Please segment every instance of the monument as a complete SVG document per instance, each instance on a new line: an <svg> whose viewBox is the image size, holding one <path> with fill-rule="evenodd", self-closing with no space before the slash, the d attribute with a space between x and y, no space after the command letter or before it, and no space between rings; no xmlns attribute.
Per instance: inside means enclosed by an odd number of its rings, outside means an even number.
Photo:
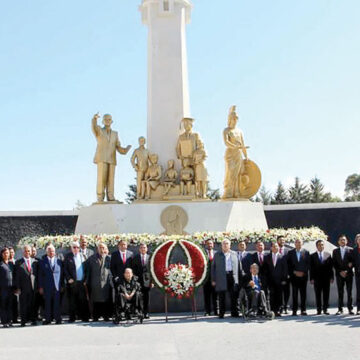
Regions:
<svg viewBox="0 0 360 360"><path fill-rule="evenodd" d="M131 164L137 175L137 200L129 205L115 203L113 181L116 162L116 150L125 155L131 147L122 148L116 133L109 128L113 119L108 115L104 115L105 128L101 129L97 124L98 115L94 116L92 124L98 143L97 153L109 156L110 160L97 159L98 168L97 205L81 208L75 232L95 234L114 233L186 234L201 231L214 231L259 230L268 229L262 204L248 201L256 193L261 185L261 173L256 164L249 159L241 130L237 128L238 117L235 106L231 106L228 117L228 126L223 133L223 140L226 146L224 192L222 200L213 203L207 198L208 174L205 163L207 158L206 143L194 129L195 121L190 114L188 83L185 28L190 19L192 5L189 0L143 0L139 8L143 23L148 26L148 98L147 139L143 136L139 137L139 147L135 149L131 157ZM105 191L108 202L104 201ZM219 146L222 139L219 133Z"/></svg>

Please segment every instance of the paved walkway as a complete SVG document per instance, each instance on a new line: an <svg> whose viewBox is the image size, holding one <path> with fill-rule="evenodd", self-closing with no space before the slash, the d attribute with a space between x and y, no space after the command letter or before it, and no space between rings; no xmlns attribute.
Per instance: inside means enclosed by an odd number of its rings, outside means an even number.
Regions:
<svg viewBox="0 0 360 360"><path fill-rule="evenodd" d="M109 323L83 323L4 329L0 329L0 360L15 359L82 360L103 359L142 360L207 359L227 360L234 359L254 360L261 359L292 360L303 359L307 360L318 359L333 360L359 358L360 350L360 316L313 316L314 311L309 311L309 316L295 318L288 316L265 322L247 322L227 317L223 320L215 318L200 317L195 322L189 315L181 314L170 317L170 321L166 324L162 315L156 315L142 325L129 325L115 326Z"/></svg>

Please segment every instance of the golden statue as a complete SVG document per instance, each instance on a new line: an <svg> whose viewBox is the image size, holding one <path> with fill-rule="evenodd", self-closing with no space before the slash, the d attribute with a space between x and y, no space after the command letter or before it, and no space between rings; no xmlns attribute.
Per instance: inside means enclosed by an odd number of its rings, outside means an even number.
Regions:
<svg viewBox="0 0 360 360"><path fill-rule="evenodd" d="M145 137L139 137L138 141L140 146L136 149L134 151L131 158L131 163L137 174L137 199L142 199L145 195L144 190L142 186L142 181L144 180L146 171L148 170L149 164L149 151L145 147L146 140Z"/></svg>
<svg viewBox="0 0 360 360"><path fill-rule="evenodd" d="M165 173L163 182L164 188L163 194L164 196L168 194L171 188L175 187L177 178L178 177L178 173L175 169L175 161L173 160L169 160L168 163L168 167Z"/></svg>
<svg viewBox="0 0 360 360"><path fill-rule="evenodd" d="M193 152L197 149L197 140L199 139L199 135L197 133L193 133L192 130L194 119L190 118L183 118L181 123L184 128L184 132L180 135L177 143L176 150L177 156L182 162L185 158L189 160L189 164L192 165Z"/></svg>
<svg viewBox="0 0 360 360"><path fill-rule="evenodd" d="M131 146L130 144L125 148L121 147L117 132L111 129L112 120L112 116L108 114L103 115L103 121L104 127L98 126L97 122L100 117L99 112L92 117L92 129L97 141L97 147L94 159L94 161L97 165L97 201L101 204L104 200L106 191L106 197L108 201L116 201L114 195L114 182L116 162L116 151L124 155L130 150Z"/></svg>
<svg viewBox="0 0 360 360"><path fill-rule="evenodd" d="M207 155L205 151L203 142L199 138L197 141L197 149L193 153L193 162L195 181L195 187L196 197L205 199L207 197L208 175L207 171L205 167L204 163L207 157Z"/></svg>
<svg viewBox="0 0 360 360"><path fill-rule="evenodd" d="M145 179L142 182L142 186L141 193L145 192L145 199L148 200L151 198L151 191L155 191L158 187L160 184L160 180L162 175L162 171L161 167L158 163L158 155L156 154L150 154L149 156L150 162L151 164L147 170L145 175Z"/></svg>
<svg viewBox="0 0 360 360"><path fill-rule="evenodd" d="M180 195L190 195L191 193L191 187L193 183L194 177L194 171L192 167L191 168L190 163L191 159L185 158L183 160L183 167L180 172Z"/></svg>
<svg viewBox="0 0 360 360"><path fill-rule="evenodd" d="M224 190L223 199L244 198L249 198L256 194L261 184L261 174L259 169L255 163L248 159L247 148L244 143L243 135L240 129L236 128L238 117L236 113L236 106L231 106L228 117L228 127L224 130L223 135L224 142L226 146L225 157L225 169Z"/></svg>

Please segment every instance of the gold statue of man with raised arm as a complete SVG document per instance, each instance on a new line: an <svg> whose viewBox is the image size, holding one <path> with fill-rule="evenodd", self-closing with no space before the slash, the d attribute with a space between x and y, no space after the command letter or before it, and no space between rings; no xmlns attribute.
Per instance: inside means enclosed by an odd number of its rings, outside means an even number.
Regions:
<svg viewBox="0 0 360 360"><path fill-rule="evenodd" d="M105 192L106 194L107 201L116 201L114 195L114 184L116 161L116 151L124 155L130 150L131 146L130 144L125 148L121 147L117 132L111 129L112 117L109 113L103 116L103 121L104 127L100 127L97 122L100 117L99 112L92 117L92 129L97 141L97 147L94 159L94 161L97 165L97 199L98 203L104 202Z"/></svg>

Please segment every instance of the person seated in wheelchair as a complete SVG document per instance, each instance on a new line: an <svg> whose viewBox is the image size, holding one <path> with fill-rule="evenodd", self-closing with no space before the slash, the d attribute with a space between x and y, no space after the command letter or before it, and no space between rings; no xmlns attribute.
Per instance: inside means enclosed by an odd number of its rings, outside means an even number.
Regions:
<svg viewBox="0 0 360 360"><path fill-rule="evenodd" d="M268 307L265 293L261 279L259 275L259 266L254 262L250 267L250 274L245 274L243 282L244 286L248 300L249 307L248 311L248 315L253 316L264 314L267 314L269 311Z"/></svg>
<svg viewBox="0 0 360 360"><path fill-rule="evenodd" d="M117 293L118 298L116 302L116 315L118 320L121 321L125 319L130 321L132 317L136 317L141 320L143 313L143 309L141 287L138 281L137 282L137 277L133 275L132 269L126 267L124 274L124 278L120 282L118 286Z"/></svg>

